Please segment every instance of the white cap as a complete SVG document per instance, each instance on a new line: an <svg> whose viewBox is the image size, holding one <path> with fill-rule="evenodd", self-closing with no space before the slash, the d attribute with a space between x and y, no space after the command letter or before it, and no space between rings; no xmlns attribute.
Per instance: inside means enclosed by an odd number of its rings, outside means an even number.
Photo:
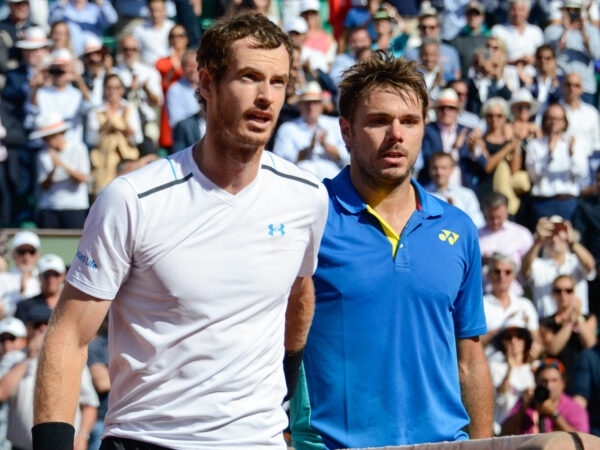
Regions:
<svg viewBox="0 0 600 450"><path fill-rule="evenodd" d="M21 320L14 317L8 317L0 320L0 335L6 333L10 334L14 336L23 338L27 337L27 332L26 328L24 324Z"/></svg>
<svg viewBox="0 0 600 450"><path fill-rule="evenodd" d="M34 232L25 230L27 231L22 231L15 234L12 241L11 245L12 251L21 246L28 245L35 248L37 250L39 250L41 245L39 238Z"/></svg>
<svg viewBox="0 0 600 450"><path fill-rule="evenodd" d="M36 26L31 26L25 30L23 39L19 40L15 43L15 47L21 49L36 49L50 46L53 42L47 38L45 31L41 28Z"/></svg>
<svg viewBox="0 0 600 450"><path fill-rule="evenodd" d="M302 0L300 4L300 13L302 13L308 11L320 11L320 4L319 0Z"/></svg>
<svg viewBox="0 0 600 450"><path fill-rule="evenodd" d="M83 55L103 50L103 46L101 41L94 35L88 35L85 40L84 45Z"/></svg>
<svg viewBox="0 0 600 450"><path fill-rule="evenodd" d="M35 120L35 131L29 135L30 139L36 139L60 133L67 130L69 126L63 119L61 116L54 112L41 113Z"/></svg>
<svg viewBox="0 0 600 450"><path fill-rule="evenodd" d="M73 59L71 52L65 48L60 48L55 50L51 54L52 58L51 65L63 65L70 64Z"/></svg>
<svg viewBox="0 0 600 450"><path fill-rule="evenodd" d="M284 31L289 34L291 32L296 32L302 34L306 33L308 30L308 26L305 20L301 17L296 17L287 22L284 26Z"/></svg>
<svg viewBox="0 0 600 450"><path fill-rule="evenodd" d="M38 265L38 273L42 274L48 271L52 270L61 274L66 272L66 268L63 260L60 256L53 254L46 254L39 258Z"/></svg>

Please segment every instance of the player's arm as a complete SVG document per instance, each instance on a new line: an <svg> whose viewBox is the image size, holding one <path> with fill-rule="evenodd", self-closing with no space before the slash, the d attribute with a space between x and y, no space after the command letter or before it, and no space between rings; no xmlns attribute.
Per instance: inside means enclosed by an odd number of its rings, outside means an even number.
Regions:
<svg viewBox="0 0 600 450"><path fill-rule="evenodd" d="M33 434L34 450L73 448L74 429L72 427L79 398L79 388L72 388L81 384L82 371L87 361L87 345L93 339L107 312L111 302L94 298L80 291L67 283L62 292L61 297L52 315L40 356L34 396L34 425Z"/></svg>
<svg viewBox="0 0 600 450"><path fill-rule="evenodd" d="M291 399L297 386L300 366L302 359L303 351L307 338L314 312L315 300L314 287L313 282L311 277L297 277L290 292L286 314L285 339L285 346L284 369L288 391L285 400Z"/></svg>
<svg viewBox="0 0 600 450"><path fill-rule="evenodd" d="M471 337L473 338L458 339L457 344L459 375L463 402L470 418L469 433L471 439L488 438L493 436L493 388L489 369L479 337Z"/></svg>

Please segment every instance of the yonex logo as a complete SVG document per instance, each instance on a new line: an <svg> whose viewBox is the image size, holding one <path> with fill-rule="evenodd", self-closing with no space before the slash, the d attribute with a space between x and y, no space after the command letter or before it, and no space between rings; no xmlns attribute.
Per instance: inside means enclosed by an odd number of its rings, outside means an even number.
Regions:
<svg viewBox="0 0 600 450"><path fill-rule="evenodd" d="M269 224L268 229L269 227L269 234L270 236L274 236L275 233L280 233L282 237L283 236L285 235L285 224L280 224L279 227L275 227L275 225L273 224Z"/></svg>
<svg viewBox="0 0 600 450"><path fill-rule="evenodd" d="M448 242L450 245L454 245L460 236L456 233L446 230L442 230L442 231L438 236L440 240L444 242Z"/></svg>

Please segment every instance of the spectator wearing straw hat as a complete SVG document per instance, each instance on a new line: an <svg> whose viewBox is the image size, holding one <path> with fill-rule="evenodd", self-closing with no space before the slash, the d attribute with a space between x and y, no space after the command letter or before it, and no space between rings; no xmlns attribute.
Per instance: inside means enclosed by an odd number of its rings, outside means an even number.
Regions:
<svg viewBox="0 0 600 450"><path fill-rule="evenodd" d="M458 113L461 105L456 91L450 88L441 90L434 106L437 120L426 125L420 158L421 162L417 161L415 169L427 168L429 158L434 152L443 151L452 155L456 164L449 184L466 186L472 189L476 188L479 174L481 174L486 164L486 160L481 151L474 143L476 138L481 135L479 130L466 127L457 123ZM419 181L423 184L429 183L430 179L426 169L419 172Z"/></svg>
<svg viewBox="0 0 600 450"><path fill-rule="evenodd" d="M300 117L281 125L275 137L273 152L278 155L295 163L300 167L312 173L320 179L334 177L349 161L349 156L345 146L337 119L323 114L323 91L317 82L311 81L303 86L299 101Z"/></svg>
<svg viewBox="0 0 600 450"><path fill-rule="evenodd" d="M84 143L80 140L66 138L66 134L69 129L69 124L56 113L42 113L36 120L36 131L29 136L33 139L41 138L45 146L37 155L38 191L39 190L37 220L38 226L44 228L69 229L82 229L89 208L88 189L88 182L90 174L90 161L87 149Z"/></svg>
<svg viewBox="0 0 600 450"><path fill-rule="evenodd" d="M93 106L99 106L103 100L103 84L106 73L105 62L105 58L107 54L107 49L97 37L93 36L88 36L85 42L83 52L81 59L83 62L83 72L82 77L90 93L90 100Z"/></svg>
<svg viewBox="0 0 600 450"><path fill-rule="evenodd" d="M23 121L25 117L25 111L24 106L26 101L30 95L30 88L29 81L41 72L46 71L42 63L49 52L49 48L52 42L47 37L43 29L39 27L30 27L25 32L23 38L15 43L15 47L22 51L22 60L18 67L7 72L5 86L2 92L2 100L11 103L18 118Z"/></svg>
<svg viewBox="0 0 600 450"><path fill-rule="evenodd" d="M28 113L27 121L34 121L39 114L55 113L69 124L68 138L83 142L83 124L84 118L92 106L90 100L89 91L81 75L77 74L74 67L74 60L70 51L65 48L55 50L51 54L48 68L46 73L42 73L32 79L30 84L32 88L31 97L25 106Z"/></svg>

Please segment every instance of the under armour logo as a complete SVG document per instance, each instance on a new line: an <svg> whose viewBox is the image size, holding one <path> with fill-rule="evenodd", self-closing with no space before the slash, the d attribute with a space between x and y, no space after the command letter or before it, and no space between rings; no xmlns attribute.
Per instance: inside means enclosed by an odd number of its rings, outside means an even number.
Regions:
<svg viewBox="0 0 600 450"><path fill-rule="evenodd" d="M280 224L278 228L276 228L273 224L269 224L268 229L269 227L269 235L272 236L277 232L278 232L282 235L281 236L285 235L285 224Z"/></svg>
<svg viewBox="0 0 600 450"><path fill-rule="evenodd" d="M454 245L457 240L458 240L459 236L459 235L453 232L446 230L442 230L442 231L438 236L441 241L445 242L447 241L450 245Z"/></svg>

